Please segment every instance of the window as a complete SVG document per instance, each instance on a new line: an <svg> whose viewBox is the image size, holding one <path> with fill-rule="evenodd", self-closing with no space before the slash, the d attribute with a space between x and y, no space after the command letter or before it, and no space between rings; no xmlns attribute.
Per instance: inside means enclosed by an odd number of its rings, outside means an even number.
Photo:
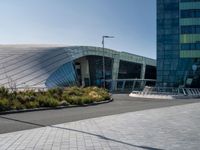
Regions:
<svg viewBox="0 0 200 150"><path fill-rule="evenodd" d="M199 18L200 16L200 9L192 9L188 10L181 10L181 18Z"/></svg>

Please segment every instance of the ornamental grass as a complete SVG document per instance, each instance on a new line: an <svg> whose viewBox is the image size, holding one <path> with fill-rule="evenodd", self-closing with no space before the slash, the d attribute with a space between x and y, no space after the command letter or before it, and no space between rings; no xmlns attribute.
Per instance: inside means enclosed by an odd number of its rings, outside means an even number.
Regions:
<svg viewBox="0 0 200 150"><path fill-rule="evenodd" d="M3 87L0 87L0 111L15 110L28 109L44 107L55 107L59 106L76 105L81 105L90 104L96 102L98 102L110 99L110 97L109 92L105 89L100 88L96 87L88 87L84 88L75 86L74 87L60 88L56 88L50 89L46 91L40 91L36 92L32 90L21 91L19 92L13 91L15 92L9 92L9 90Z"/></svg>

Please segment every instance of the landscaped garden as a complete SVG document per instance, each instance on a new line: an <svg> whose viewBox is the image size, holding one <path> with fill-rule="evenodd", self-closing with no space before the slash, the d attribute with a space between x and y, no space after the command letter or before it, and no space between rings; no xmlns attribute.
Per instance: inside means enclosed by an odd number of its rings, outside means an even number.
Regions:
<svg viewBox="0 0 200 150"><path fill-rule="evenodd" d="M88 87L84 88L78 87L58 88L50 89L46 91L38 91L36 92L32 90L27 90L19 92L13 91L11 92L7 89L3 87L0 87L0 111L16 110L27 109L37 108L44 107L56 107L61 106L76 105L80 105L91 104L97 102L108 100L110 99L110 96L107 90L101 88L95 87Z"/></svg>

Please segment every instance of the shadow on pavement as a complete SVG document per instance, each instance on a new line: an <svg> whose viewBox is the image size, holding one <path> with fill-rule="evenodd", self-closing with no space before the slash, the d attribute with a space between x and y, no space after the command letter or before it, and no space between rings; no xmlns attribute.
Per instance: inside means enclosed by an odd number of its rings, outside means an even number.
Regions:
<svg viewBox="0 0 200 150"><path fill-rule="evenodd" d="M6 119L9 120L18 122L27 124L32 125L34 125L40 127L50 127L59 129L66 130L70 131L77 132L90 135L95 136L97 137L105 140L114 142L130 146L140 148L147 150L164 150L162 149L154 148L146 146L142 146L136 145L129 143L121 141L114 139L108 138L102 135L92 133L79 130L68 128L61 127L53 125L49 125L47 126L40 124L29 122L21 120L16 119L3 116L0 116L0 118Z"/></svg>

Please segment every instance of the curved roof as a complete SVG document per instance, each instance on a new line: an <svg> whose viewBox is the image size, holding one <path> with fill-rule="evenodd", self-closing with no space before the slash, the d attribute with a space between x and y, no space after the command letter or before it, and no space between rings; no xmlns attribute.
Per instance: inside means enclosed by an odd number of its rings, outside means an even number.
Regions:
<svg viewBox="0 0 200 150"><path fill-rule="evenodd" d="M45 86L45 82L49 76L57 70L61 66L78 58L89 55L103 56L103 49L99 47L83 46L69 46L55 45L57 46L51 45L0 45L0 85L8 86L10 82L15 82L18 87L27 85L32 86ZM143 64L143 63L154 66L156 65L156 60L148 58L131 54L124 52L120 52L104 48L104 56L106 57L117 58L121 60L139 63Z"/></svg>

